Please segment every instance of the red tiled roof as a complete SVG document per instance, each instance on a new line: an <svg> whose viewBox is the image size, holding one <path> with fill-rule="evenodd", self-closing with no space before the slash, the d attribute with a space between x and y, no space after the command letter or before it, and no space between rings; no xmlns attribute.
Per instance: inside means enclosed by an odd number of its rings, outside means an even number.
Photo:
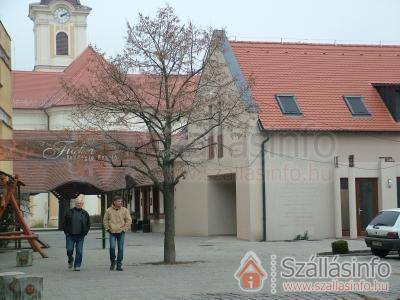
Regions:
<svg viewBox="0 0 400 300"><path fill-rule="evenodd" d="M12 99L14 108L27 109L33 109L42 107L47 102L51 100L54 95L60 88L60 80L63 74L54 72L14 71L12 73L12 80L13 92Z"/></svg>
<svg viewBox="0 0 400 300"><path fill-rule="evenodd" d="M88 68L92 58L96 55L98 55L91 47L87 47L81 54L80 56L73 61L71 65L62 72L21 71L12 71L13 91L12 95L13 107L19 109L36 109L57 106L70 105L74 102L70 98L66 96L65 92L62 87L62 80L65 79L72 78L75 80L83 80L89 71Z"/></svg>
<svg viewBox="0 0 400 300"><path fill-rule="evenodd" d="M73 98L67 95L62 85L62 81L65 80L78 87L83 85L84 86L90 87L91 83L91 78L105 59L91 47L87 47L63 72L16 71L12 71L13 87L12 100L14 109L40 109L58 106L71 106L76 104ZM157 79L153 76L148 76L140 74L128 74L128 78L132 80L132 84L141 86L142 98L149 98L146 104L151 105L158 102L154 97L150 97L151 91L149 90L157 89L158 83ZM191 90L198 82L199 78L195 77L187 86L186 90L190 97L185 96L181 103L186 103L195 95ZM184 80L184 77L180 77L176 80Z"/></svg>
<svg viewBox="0 0 400 300"><path fill-rule="evenodd" d="M264 128L268 130L329 130L360 131L400 131L400 124L395 122L372 83L387 83L392 84L400 82L400 46L344 45L306 44L259 42L244 42L230 41L233 52L239 64L241 71L246 79L253 77L255 81L252 90L252 94L259 108L259 118ZM274 96L280 93L294 94L303 114L302 116L284 116L281 111ZM344 95L361 95L371 115L371 117L353 117L343 99Z"/></svg>

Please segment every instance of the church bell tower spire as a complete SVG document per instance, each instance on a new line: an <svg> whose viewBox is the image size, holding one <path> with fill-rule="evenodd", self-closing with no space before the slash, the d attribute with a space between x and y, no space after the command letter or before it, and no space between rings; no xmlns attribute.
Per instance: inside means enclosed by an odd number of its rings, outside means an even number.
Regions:
<svg viewBox="0 0 400 300"><path fill-rule="evenodd" d="M29 18L34 22L35 62L34 71L63 71L74 59L80 55L87 46L87 18L91 10L89 7L82 5L79 0L41 0L41 2L30 4L29 11Z"/></svg>

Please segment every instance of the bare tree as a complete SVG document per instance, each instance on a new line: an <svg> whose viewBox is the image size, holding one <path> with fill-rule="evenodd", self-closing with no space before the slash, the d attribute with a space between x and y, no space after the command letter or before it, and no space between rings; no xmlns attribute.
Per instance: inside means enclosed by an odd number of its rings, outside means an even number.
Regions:
<svg viewBox="0 0 400 300"><path fill-rule="evenodd" d="M68 95L75 100L77 108L73 119L80 128L91 129L101 134L112 149L125 153L125 159L117 160L111 158L107 160L116 167L129 168L149 179L164 195L165 218L164 263L172 264L176 262L175 243L174 191L175 187L190 168L195 168L207 159L207 149L215 143L209 139L210 134L220 126L238 128L243 127L242 117L248 108L242 100L242 95L248 91L248 87L238 83L229 73L222 58L223 48L223 35L197 28L191 23L182 23L169 5L158 10L154 19L140 14L136 25L127 24L126 44L122 53L106 60L102 54L95 55L90 65L88 75L83 79L72 78L64 82L64 88ZM111 134L112 130L133 130L145 132L134 143Z"/></svg>

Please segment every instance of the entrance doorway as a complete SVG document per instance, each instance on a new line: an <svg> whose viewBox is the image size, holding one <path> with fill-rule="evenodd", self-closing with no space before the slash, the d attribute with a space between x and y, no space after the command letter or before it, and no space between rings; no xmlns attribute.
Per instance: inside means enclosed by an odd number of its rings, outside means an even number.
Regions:
<svg viewBox="0 0 400 300"><path fill-rule="evenodd" d="M378 178L356 178L356 197L357 219L357 223L358 235L366 235L365 230L368 225L373 218L377 215L378 211Z"/></svg>
<svg viewBox="0 0 400 300"><path fill-rule="evenodd" d="M237 218L236 195L236 179L235 174L223 174L225 175L209 176L208 179L208 235L237 235Z"/></svg>

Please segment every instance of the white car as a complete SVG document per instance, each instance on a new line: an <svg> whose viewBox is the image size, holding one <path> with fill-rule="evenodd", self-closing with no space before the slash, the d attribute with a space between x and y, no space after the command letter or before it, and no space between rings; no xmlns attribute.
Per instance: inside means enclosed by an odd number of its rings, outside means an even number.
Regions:
<svg viewBox="0 0 400 300"><path fill-rule="evenodd" d="M398 251L400 256L400 238L399 240L400 232L400 208L396 208L394 209L389 209L381 211L370 223L366 228L367 234L365 241L368 247L370 247L373 254L382 258L388 255L390 251Z"/></svg>

